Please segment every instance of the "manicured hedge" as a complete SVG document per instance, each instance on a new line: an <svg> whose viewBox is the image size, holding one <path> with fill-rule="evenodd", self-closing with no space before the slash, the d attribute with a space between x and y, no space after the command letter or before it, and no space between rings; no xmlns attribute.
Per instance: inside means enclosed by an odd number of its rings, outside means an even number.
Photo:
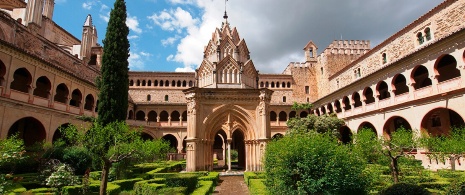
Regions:
<svg viewBox="0 0 465 195"><path fill-rule="evenodd" d="M156 179L145 180L136 182L134 185L134 193L137 195L151 194L155 193L157 189L167 186L164 184L166 181L166 179L162 178L154 178Z"/></svg>
<svg viewBox="0 0 465 195"><path fill-rule="evenodd" d="M67 186L62 189L62 195L68 195L83 194L82 187L82 185L77 185L73 186ZM110 183L108 183L107 186L106 194L109 195L118 195L121 191L120 186ZM93 183L89 185L86 195L87 194L89 194L98 193L100 188L100 184Z"/></svg>
<svg viewBox="0 0 465 195"><path fill-rule="evenodd" d="M34 194L41 193L53 193L57 191L56 188L37 188L35 189L30 190L27 192L30 192Z"/></svg>
<svg viewBox="0 0 465 195"><path fill-rule="evenodd" d="M166 188L161 188L157 190L155 194L166 195L187 195L187 188L185 187L170 187Z"/></svg>
<svg viewBox="0 0 465 195"><path fill-rule="evenodd" d="M214 184L213 181L199 181L198 183L200 187L199 187L193 191L191 195L207 195L212 193L214 188Z"/></svg>
<svg viewBox="0 0 465 195"><path fill-rule="evenodd" d="M175 176L166 178L166 182L167 186L172 187L187 187L187 192L190 193L194 191L197 186L198 180L198 175L192 174L178 174Z"/></svg>
<svg viewBox="0 0 465 195"><path fill-rule="evenodd" d="M136 182L143 181L143 179L141 178L132 178L134 179L120 180L119 180L111 182L112 183L120 186L122 191L127 190L132 190L134 189L134 185Z"/></svg>
<svg viewBox="0 0 465 195"><path fill-rule="evenodd" d="M437 173L440 177L447 178L455 178L463 176L465 176L465 172L463 171L458 171L460 170L453 171L449 169L439 169L438 168Z"/></svg>
<svg viewBox="0 0 465 195"><path fill-rule="evenodd" d="M202 176L197 179L200 181L212 181L214 186L216 186L219 180L219 173L217 172L209 172L207 176Z"/></svg>
<svg viewBox="0 0 465 195"><path fill-rule="evenodd" d="M15 184L6 189L7 192L11 192L11 194L15 194L19 193L26 192L27 189L20 184L18 183Z"/></svg>
<svg viewBox="0 0 465 195"><path fill-rule="evenodd" d="M265 175L263 173L259 172L244 172L244 178L245 182L249 187L249 183L251 179L265 179Z"/></svg>
<svg viewBox="0 0 465 195"><path fill-rule="evenodd" d="M101 179L101 175L102 171L94 171L89 173L89 178L96 180L100 180Z"/></svg>
<svg viewBox="0 0 465 195"><path fill-rule="evenodd" d="M261 195L266 194L266 187L264 183L265 181L265 179L250 179L249 182L249 190L251 195Z"/></svg>

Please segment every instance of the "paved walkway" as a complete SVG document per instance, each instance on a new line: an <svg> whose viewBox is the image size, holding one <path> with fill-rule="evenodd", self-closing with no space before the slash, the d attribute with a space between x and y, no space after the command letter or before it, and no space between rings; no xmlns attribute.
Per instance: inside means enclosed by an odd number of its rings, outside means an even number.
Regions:
<svg viewBox="0 0 465 195"><path fill-rule="evenodd" d="M213 194L226 195L249 195L249 193L247 185L245 184L243 176L237 175L231 176L227 176L223 175L225 176L220 176L220 180L219 181L218 186L216 186L214 191Z"/></svg>

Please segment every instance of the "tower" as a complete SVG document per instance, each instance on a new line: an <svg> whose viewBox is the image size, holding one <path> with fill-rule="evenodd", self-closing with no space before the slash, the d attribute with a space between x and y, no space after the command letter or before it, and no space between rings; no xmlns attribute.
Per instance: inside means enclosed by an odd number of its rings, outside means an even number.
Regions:
<svg viewBox="0 0 465 195"><path fill-rule="evenodd" d="M90 14L86 17L86 19L83 26L82 36L81 43L80 57L86 65L88 63L91 57L91 53L92 45L93 47L96 43L96 30L94 24L93 26L92 17Z"/></svg>
<svg viewBox="0 0 465 195"><path fill-rule="evenodd" d="M44 3L43 14L44 16L50 19L52 19L53 16L55 0L44 0L45 4Z"/></svg>
<svg viewBox="0 0 465 195"><path fill-rule="evenodd" d="M305 56L306 62L316 62L317 60L317 49L318 49L316 45L310 40L304 48L303 50L305 51Z"/></svg>
<svg viewBox="0 0 465 195"><path fill-rule="evenodd" d="M32 23L40 27L42 23L42 16L43 6L44 0L29 0L27 4L25 18L25 25L27 26L31 23Z"/></svg>

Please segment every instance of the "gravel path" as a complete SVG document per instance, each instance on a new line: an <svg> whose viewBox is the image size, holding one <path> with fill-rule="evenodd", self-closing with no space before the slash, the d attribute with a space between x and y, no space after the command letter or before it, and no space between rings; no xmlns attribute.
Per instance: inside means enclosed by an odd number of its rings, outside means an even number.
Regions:
<svg viewBox="0 0 465 195"><path fill-rule="evenodd" d="M213 194L228 195L249 195L249 193L247 185L245 184L243 176L221 176L219 181L218 186L216 186L214 191Z"/></svg>

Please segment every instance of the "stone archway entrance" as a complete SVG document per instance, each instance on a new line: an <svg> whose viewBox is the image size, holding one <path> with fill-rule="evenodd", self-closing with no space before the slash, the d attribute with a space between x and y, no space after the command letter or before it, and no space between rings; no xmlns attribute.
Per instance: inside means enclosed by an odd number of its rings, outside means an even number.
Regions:
<svg viewBox="0 0 465 195"><path fill-rule="evenodd" d="M236 151L238 155L237 156L237 169L244 169L246 165L245 143L245 142L243 133L239 130L237 130L233 132L232 138L231 151Z"/></svg>

